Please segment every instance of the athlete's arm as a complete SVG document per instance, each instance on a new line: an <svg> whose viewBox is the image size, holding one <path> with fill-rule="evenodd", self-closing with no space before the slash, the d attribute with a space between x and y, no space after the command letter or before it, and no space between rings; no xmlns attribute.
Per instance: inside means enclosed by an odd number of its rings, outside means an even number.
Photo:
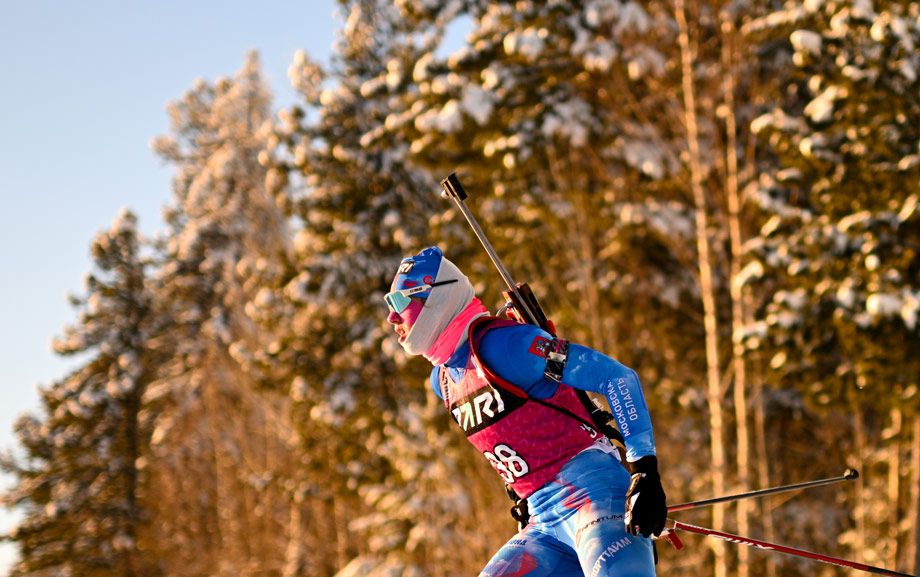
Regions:
<svg viewBox="0 0 920 577"><path fill-rule="evenodd" d="M652 456L656 455L651 419L639 379L634 370L599 352L581 345L570 344L565 369L563 373L563 382L573 387L588 391L598 392L606 396L616 423L624 439L628 461L633 462L644 456Z"/></svg>
<svg viewBox="0 0 920 577"><path fill-rule="evenodd" d="M654 437L650 416L638 376L632 369L597 351L581 345L570 344L562 382L575 388L600 393L606 397L626 445L628 461L633 462L644 456L655 455ZM551 335L534 325L522 325L498 328L485 333L478 352L482 361L499 376L523 389L532 397L544 399L553 395L558 385L544 375L546 368L545 352L540 347L541 342L554 339Z"/></svg>

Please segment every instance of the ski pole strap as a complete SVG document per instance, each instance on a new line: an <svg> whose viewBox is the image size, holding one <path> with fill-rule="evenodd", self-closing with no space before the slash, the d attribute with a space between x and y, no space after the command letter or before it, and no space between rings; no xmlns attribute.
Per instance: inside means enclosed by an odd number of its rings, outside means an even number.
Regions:
<svg viewBox="0 0 920 577"><path fill-rule="evenodd" d="M675 521L669 519L667 528L671 531L680 530L716 538L725 541L769 551L774 551L785 554L814 560L823 563L848 568L879 575L884 575L892 577L918 577L910 574L873 566L858 562L826 555L783 545L736 535Z"/></svg>

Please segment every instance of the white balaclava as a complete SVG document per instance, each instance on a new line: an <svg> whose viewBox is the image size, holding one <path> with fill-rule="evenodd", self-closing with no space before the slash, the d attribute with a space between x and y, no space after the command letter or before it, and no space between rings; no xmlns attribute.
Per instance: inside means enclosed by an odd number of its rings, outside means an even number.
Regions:
<svg viewBox="0 0 920 577"><path fill-rule="evenodd" d="M403 260L403 266L409 261L415 263L407 273L397 275L394 285L395 290L405 288L405 280L412 280L412 286L424 283L429 285L432 281L430 272L436 270L433 282L438 282L454 279L458 281L433 288L427 292L426 302L418 317L401 344L408 354L415 355L422 355L432 347L438 337L447 327L452 320L466 308L475 296L473 288L468 278L452 262L447 259L438 247L430 247L416 255ZM426 270L428 279L425 283ZM425 292L417 296L425 296Z"/></svg>

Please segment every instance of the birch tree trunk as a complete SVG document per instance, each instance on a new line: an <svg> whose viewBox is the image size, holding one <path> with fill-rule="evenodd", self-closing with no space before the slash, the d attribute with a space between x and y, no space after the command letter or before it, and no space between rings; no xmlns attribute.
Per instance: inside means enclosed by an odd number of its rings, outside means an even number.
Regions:
<svg viewBox="0 0 920 577"><path fill-rule="evenodd" d="M910 542L909 572L915 574L920 573L920 414L914 416L912 431L911 470L911 485L910 496L909 517L912 521L912 538Z"/></svg>
<svg viewBox="0 0 920 577"><path fill-rule="evenodd" d="M576 205L576 221L579 225L579 231L578 235L580 253L581 271L583 277L586 312L592 337L591 341L593 347L599 350L608 350L607 342L603 328L603 316L601 312L601 299L597 284L597 275L595 266L596 252L590 226L590 200L586 191L578 191Z"/></svg>
<svg viewBox="0 0 920 577"><path fill-rule="evenodd" d="M707 402L710 415L710 445L712 461L711 470L713 495L725 494L725 451L723 433L722 392L720 378L718 339L718 325L715 303L715 289L713 280L712 261L708 236L708 217L704 192L693 76L694 55L691 47L684 0L675 0L675 14L679 32L678 38L681 56L681 71L684 108L684 119L688 142L691 185L695 209L697 256L704 317L706 360L707 364ZM727 577L728 567L727 552L723 542L718 540L709 540L715 555L715 577ZM724 527L725 511L724 505L713 506L712 521L714 527Z"/></svg>
<svg viewBox="0 0 920 577"><path fill-rule="evenodd" d="M746 491L750 489L750 444L745 353L744 344L740 338L745 321L745 309L743 297L743 287L738 280L741 268L742 246L738 169L737 138L737 126L735 114L735 52L734 48L735 28L731 14L723 9L720 13L720 27L722 34L721 52L726 139L725 180L730 240L730 293L732 305L732 359L733 389L737 444L736 456L737 480L740 490ZM752 503L746 500L737 502L736 521L740 535L749 535ZM738 577L749 577L750 550L742 546L738 551Z"/></svg>
<svg viewBox="0 0 920 577"><path fill-rule="evenodd" d="M564 249L575 264L582 283L577 306L582 316L587 322L588 337L582 342L596 349L617 357L615 348L617 343L615 336L608 334L605 321L606 316L598 284L597 271L597 235L592 224L596 217L592 210L592 196L596 193L597 181L585 170L579 175L574 167L578 167L581 162L574 151L561 160L553 149L547 150L550 159L549 165L551 180L547 185L558 191L569 190L564 196L571 200L572 214L575 221L575 228L570 228L570 223L566 223L565 234L557 235L565 241Z"/></svg>
<svg viewBox="0 0 920 577"><path fill-rule="evenodd" d="M307 566L306 552L304 547L303 516L303 506L302 499L295 495L290 504L287 538L288 542L285 552L285 559L281 577L299 577L305 573Z"/></svg>
<svg viewBox="0 0 920 577"><path fill-rule="evenodd" d="M890 414L892 431L894 435L891 443L890 456L888 462L887 503L889 511L889 517L888 521L889 527L887 532L891 542L891 546L887 556L887 567L897 567L899 545L900 475L901 439L903 435L903 416L899 407L895 406L891 410ZM900 396L900 387L896 387L895 392Z"/></svg>
<svg viewBox="0 0 920 577"><path fill-rule="evenodd" d="M763 381L760 371L755 369L752 381L752 393L754 413L753 417L755 446L757 461L757 478L760 487L771 487L771 482L769 464L769 453L767 445L765 405ZM763 526L765 541L776 542L775 530L773 519L773 509L767 500L761 502L761 512L760 519ZM766 577L776 577L777 573L776 555L769 555L765 557L766 567Z"/></svg>
<svg viewBox="0 0 920 577"><path fill-rule="evenodd" d="M854 547L855 558L859 561L865 563L867 506L866 491L865 487L869 485L869 479L864 478L862 483L858 484L856 488L856 505L854 514L857 533L856 543ZM863 411L856 392L851 390L850 395L851 411L853 416L856 459L858 463L865 463L867 458L865 429Z"/></svg>

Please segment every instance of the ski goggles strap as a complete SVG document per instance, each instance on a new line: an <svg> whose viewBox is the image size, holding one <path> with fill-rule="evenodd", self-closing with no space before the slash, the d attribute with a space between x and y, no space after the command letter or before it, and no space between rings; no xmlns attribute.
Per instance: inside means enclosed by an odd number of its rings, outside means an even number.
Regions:
<svg viewBox="0 0 920 577"><path fill-rule="evenodd" d="M383 297L390 310L398 314L403 312L407 308L411 302L411 297L419 293L425 292L432 288L459 281L456 279L451 279L429 284L424 284L413 287L398 290L388 293Z"/></svg>

